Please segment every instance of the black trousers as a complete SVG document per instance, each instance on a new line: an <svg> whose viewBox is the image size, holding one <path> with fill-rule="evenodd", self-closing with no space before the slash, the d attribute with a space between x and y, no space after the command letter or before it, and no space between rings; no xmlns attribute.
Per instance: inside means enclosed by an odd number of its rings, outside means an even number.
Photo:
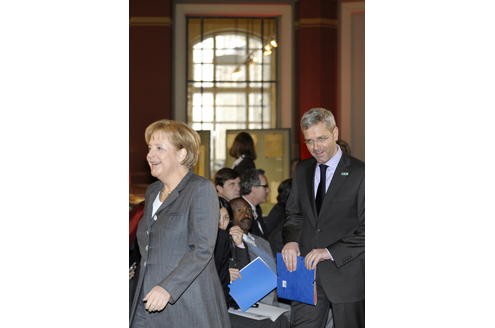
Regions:
<svg viewBox="0 0 495 328"><path fill-rule="evenodd" d="M330 308L332 309L333 315L333 322L334 328L365 328L364 301L348 303L338 303L332 304L321 287L317 282L317 305L315 306L297 302L293 302L291 308L291 328L324 328L326 324Z"/></svg>

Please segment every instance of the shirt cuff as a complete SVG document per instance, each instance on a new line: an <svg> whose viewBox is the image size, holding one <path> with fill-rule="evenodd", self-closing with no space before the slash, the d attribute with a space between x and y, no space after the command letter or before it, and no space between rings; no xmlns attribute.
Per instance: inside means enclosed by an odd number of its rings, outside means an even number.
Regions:
<svg viewBox="0 0 495 328"><path fill-rule="evenodd" d="M330 257L330 260L333 261L334 261L334 259L330 252L328 248L325 248L328 253Z"/></svg>

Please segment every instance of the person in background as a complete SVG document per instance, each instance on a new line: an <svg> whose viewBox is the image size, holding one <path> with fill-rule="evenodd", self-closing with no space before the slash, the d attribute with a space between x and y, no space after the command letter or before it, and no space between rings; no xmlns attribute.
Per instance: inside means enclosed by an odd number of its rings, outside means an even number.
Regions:
<svg viewBox="0 0 495 328"><path fill-rule="evenodd" d="M297 267L296 256L304 256L304 266L309 269L316 269L315 285L317 297L316 306L293 302L291 309L291 327L298 328L322 327L327 320L331 309L333 313L333 323L335 327L364 328L364 307L365 227L365 166L363 162L344 153L337 143L339 131L332 113L324 108L312 108L302 116L300 124L306 146L313 157L302 161L297 166L287 205L287 219L282 231L285 243L281 253L284 263L289 271L294 271Z"/></svg>
<svg viewBox="0 0 495 328"><path fill-rule="evenodd" d="M338 144L341 149L346 155L351 156L351 152L350 145L345 141L341 139L338 139L336 143Z"/></svg>
<svg viewBox="0 0 495 328"><path fill-rule="evenodd" d="M185 123L169 120L159 120L149 125L145 131L145 139L148 146L147 160L151 170L151 175L158 179L147 188L145 195L145 208L143 217L138 225L137 238L141 256L140 271L130 316L130 324L131 328L150 327L155 328L167 326L188 328L193 327L229 327L230 323L221 286L213 257L219 222L219 213L218 197L212 182L191 172L198 159L199 154L200 136Z"/></svg>
<svg viewBox="0 0 495 328"><path fill-rule="evenodd" d="M281 182L278 187L277 203L273 206L269 214L264 218L265 224L270 226L274 226L273 230L270 233L267 238L270 243L272 250L274 254L281 252L284 245L282 235L282 229L286 219L286 204L291 190L292 182L291 177Z"/></svg>
<svg viewBox="0 0 495 328"><path fill-rule="evenodd" d="M264 221L260 204L266 201L270 190L264 170L260 169L253 169L255 168L244 171L241 175L241 197L245 199L250 205L253 212L254 220L250 232L258 236L266 238L274 227L267 227Z"/></svg>
<svg viewBox="0 0 495 328"><path fill-rule="evenodd" d="M137 277L139 273L139 264L141 256L139 250L136 239L136 235L137 227L143 215L144 211L144 200L131 208L129 212L129 308L131 307L132 301L136 287Z"/></svg>
<svg viewBox="0 0 495 328"><path fill-rule="evenodd" d="M240 196L240 178L237 172L230 168L222 168L217 171L214 177L214 181L218 196L223 198L228 201L232 199Z"/></svg>
<svg viewBox="0 0 495 328"><path fill-rule="evenodd" d="M276 262L271 249L269 242L263 238L249 233L250 228L253 223L253 213L249 204L244 198L240 197L230 201L233 213L233 225L230 229L230 234L236 248L243 249L247 249L249 256L248 262L240 263L238 268L229 268L231 279L233 281L239 278L239 270L257 257L261 257L274 273L276 273ZM275 293L273 291L260 301L271 305L276 303Z"/></svg>
<svg viewBox="0 0 495 328"><path fill-rule="evenodd" d="M238 174L242 174L245 170L250 169L256 168L255 163L257 156L256 154L254 142L250 134L246 132L241 132L236 135L232 145L229 150L229 155L235 159L233 163L233 168Z"/></svg>
<svg viewBox="0 0 495 328"><path fill-rule="evenodd" d="M229 268L231 282L241 278L240 270L252 260L259 256L265 261L275 273L276 269L275 259L271 251L269 243L261 237L249 233L250 226L253 221L253 216L251 207L245 199L239 197L230 201L233 213L232 227L230 229L230 235L232 236L233 248L232 252L234 265ZM289 328L289 312L285 312L284 314L279 316L274 322L269 319L259 320L244 317L233 313L229 313L232 326L232 328ZM258 302L272 306L280 307L276 295L276 291L273 291ZM239 308L232 298L233 308ZM287 305L283 305L284 310L289 311L290 309Z"/></svg>
<svg viewBox="0 0 495 328"><path fill-rule="evenodd" d="M229 264L232 257L231 247L233 247L231 238L228 229L232 226L231 221L233 217L232 209L228 201L222 197L218 197L219 199L220 213L217 238L214 251L215 264L224 293L227 307L232 306L234 301L229 294L228 284L230 283Z"/></svg>

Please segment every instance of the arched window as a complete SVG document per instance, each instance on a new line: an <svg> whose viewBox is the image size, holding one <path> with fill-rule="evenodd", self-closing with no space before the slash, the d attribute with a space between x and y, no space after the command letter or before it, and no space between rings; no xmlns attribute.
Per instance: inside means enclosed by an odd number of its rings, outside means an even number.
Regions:
<svg viewBox="0 0 495 328"><path fill-rule="evenodd" d="M188 56L187 61L187 122L196 130L209 130L211 136L210 155L212 172L224 166L226 150L225 131L229 129L263 129L276 127L277 97L277 18L228 18L188 17L187 22Z"/></svg>

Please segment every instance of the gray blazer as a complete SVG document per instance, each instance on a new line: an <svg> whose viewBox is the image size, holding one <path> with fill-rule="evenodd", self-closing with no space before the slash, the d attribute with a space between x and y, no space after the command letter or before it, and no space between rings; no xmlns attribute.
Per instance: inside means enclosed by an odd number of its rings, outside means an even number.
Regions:
<svg viewBox="0 0 495 328"><path fill-rule="evenodd" d="M137 304L155 285L159 285L171 294L171 299L163 311L151 313L146 312L146 327L230 327L230 324L223 293L213 259L213 253L217 233L219 214L218 196L212 183L208 180L189 172L159 208L154 216L152 216L152 204L163 186L159 180L148 187L145 197L145 210L137 231L137 240L142 257L136 291L131 309L130 320L131 325L136 312Z"/></svg>

